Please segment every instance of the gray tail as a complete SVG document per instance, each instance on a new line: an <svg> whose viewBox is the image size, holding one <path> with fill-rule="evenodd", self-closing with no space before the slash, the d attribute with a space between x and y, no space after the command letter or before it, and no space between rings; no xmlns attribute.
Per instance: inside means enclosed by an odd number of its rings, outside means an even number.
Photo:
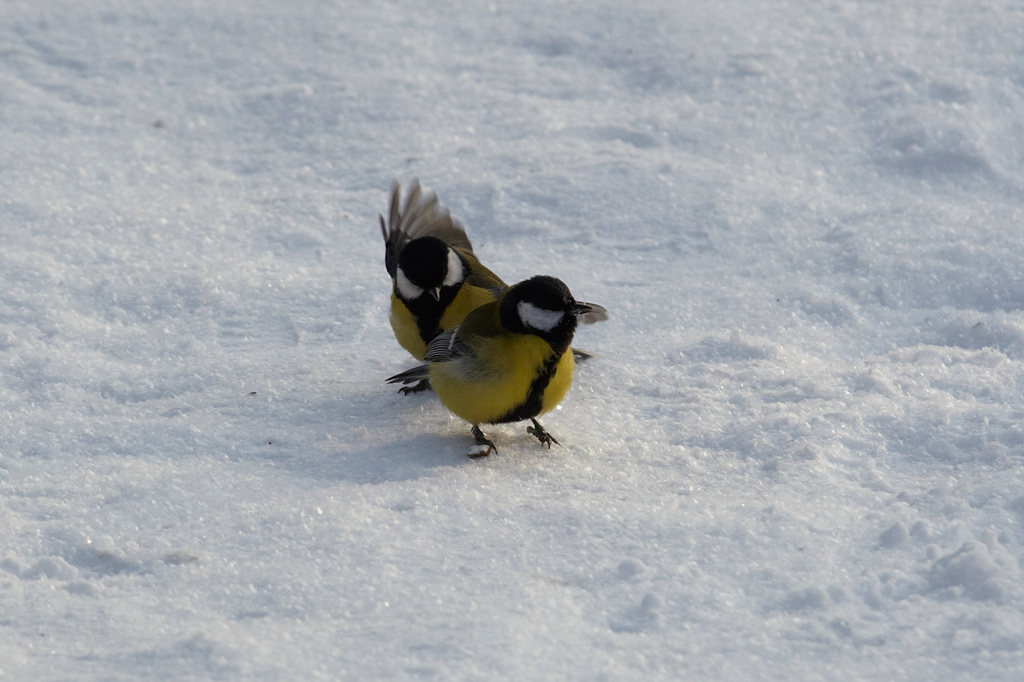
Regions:
<svg viewBox="0 0 1024 682"><path fill-rule="evenodd" d="M575 362L584 362L591 359L595 357L595 354L575 347L570 348L574 356Z"/></svg>
<svg viewBox="0 0 1024 682"><path fill-rule="evenodd" d="M399 383L404 385L428 379L429 373L427 365L420 365L390 377L386 379L386 383L392 384Z"/></svg>

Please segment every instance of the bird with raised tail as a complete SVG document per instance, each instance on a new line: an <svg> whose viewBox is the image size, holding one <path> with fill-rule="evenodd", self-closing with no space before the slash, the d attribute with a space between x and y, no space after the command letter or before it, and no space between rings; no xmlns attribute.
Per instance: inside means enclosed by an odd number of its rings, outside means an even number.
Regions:
<svg viewBox="0 0 1024 682"><path fill-rule="evenodd" d="M447 409L471 424L475 443L468 456L476 458L496 453L496 446L481 432L480 425L531 420L527 431L548 447L559 442L541 426L536 417L552 410L560 403L571 386L575 364L571 344L580 316L604 320L608 313L600 306L575 300L562 280L548 276L536 276L510 287L495 301L482 305L468 314L459 326L441 333L430 342L424 355L425 364L389 378L387 382L407 384L427 380Z"/></svg>
<svg viewBox="0 0 1024 682"><path fill-rule="evenodd" d="M392 281L390 321L398 343L417 359L422 360L428 344L440 333L459 324L469 312L486 303L494 301L507 287L506 283L479 262L474 254L472 245L464 229L439 202L434 192L423 194L418 180L412 180L403 206L401 202L401 189L397 180L392 187L389 217L379 216L386 247L385 264Z"/></svg>

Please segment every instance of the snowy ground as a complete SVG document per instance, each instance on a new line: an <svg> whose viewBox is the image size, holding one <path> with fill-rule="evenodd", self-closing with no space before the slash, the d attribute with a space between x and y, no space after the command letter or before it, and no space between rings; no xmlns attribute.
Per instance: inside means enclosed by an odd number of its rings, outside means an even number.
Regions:
<svg viewBox="0 0 1024 682"><path fill-rule="evenodd" d="M12 680L1020 680L1024 672L1024 10L1016 0L621 2L357 2L8 0L0 7L0 678ZM385 313L389 290L377 220L392 179L421 178L466 226L483 261L510 282L543 272L563 278L577 297L605 304L613 319L578 333L576 344L601 356L583 367L563 408L543 421L564 446L545 451L518 425L489 429L502 454L480 462L466 459L469 431L430 395L400 397L382 378L412 364L392 338Z"/></svg>

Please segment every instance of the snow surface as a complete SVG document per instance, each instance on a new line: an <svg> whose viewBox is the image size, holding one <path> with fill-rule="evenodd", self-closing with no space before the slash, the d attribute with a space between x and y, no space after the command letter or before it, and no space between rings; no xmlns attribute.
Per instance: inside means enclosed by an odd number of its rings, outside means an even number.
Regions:
<svg viewBox="0 0 1024 682"><path fill-rule="evenodd" d="M6 680L1024 680L1024 7L1015 0L629 2L436 2L7 0L0 5L0 517L0 677ZM546 451L519 424L489 428L500 456L469 461L470 430L428 394L403 398L382 379L411 365L387 325L388 282L377 221L393 178L431 186L466 226L483 262L511 282L544 272L564 279L577 297L607 306L611 320L579 331L575 344L600 355L582 368L562 408L542 421L563 445Z"/></svg>

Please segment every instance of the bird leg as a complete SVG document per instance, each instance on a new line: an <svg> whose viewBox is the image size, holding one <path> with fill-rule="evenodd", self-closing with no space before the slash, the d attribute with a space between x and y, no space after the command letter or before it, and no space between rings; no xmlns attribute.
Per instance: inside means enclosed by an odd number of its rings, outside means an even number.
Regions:
<svg viewBox="0 0 1024 682"><path fill-rule="evenodd" d="M398 392L404 395L409 395L428 390L431 388L429 379L423 379L414 385L401 387Z"/></svg>
<svg viewBox="0 0 1024 682"><path fill-rule="evenodd" d="M536 419L531 418L533 425L532 427L527 427L527 432L535 436L539 440L541 444L546 446L550 449L551 444L561 444L542 427Z"/></svg>
<svg viewBox="0 0 1024 682"><path fill-rule="evenodd" d="M497 450L492 441L486 438L477 425L472 426L472 433L475 439L475 444L469 451L468 456L474 459L481 458L492 454L496 454Z"/></svg>

